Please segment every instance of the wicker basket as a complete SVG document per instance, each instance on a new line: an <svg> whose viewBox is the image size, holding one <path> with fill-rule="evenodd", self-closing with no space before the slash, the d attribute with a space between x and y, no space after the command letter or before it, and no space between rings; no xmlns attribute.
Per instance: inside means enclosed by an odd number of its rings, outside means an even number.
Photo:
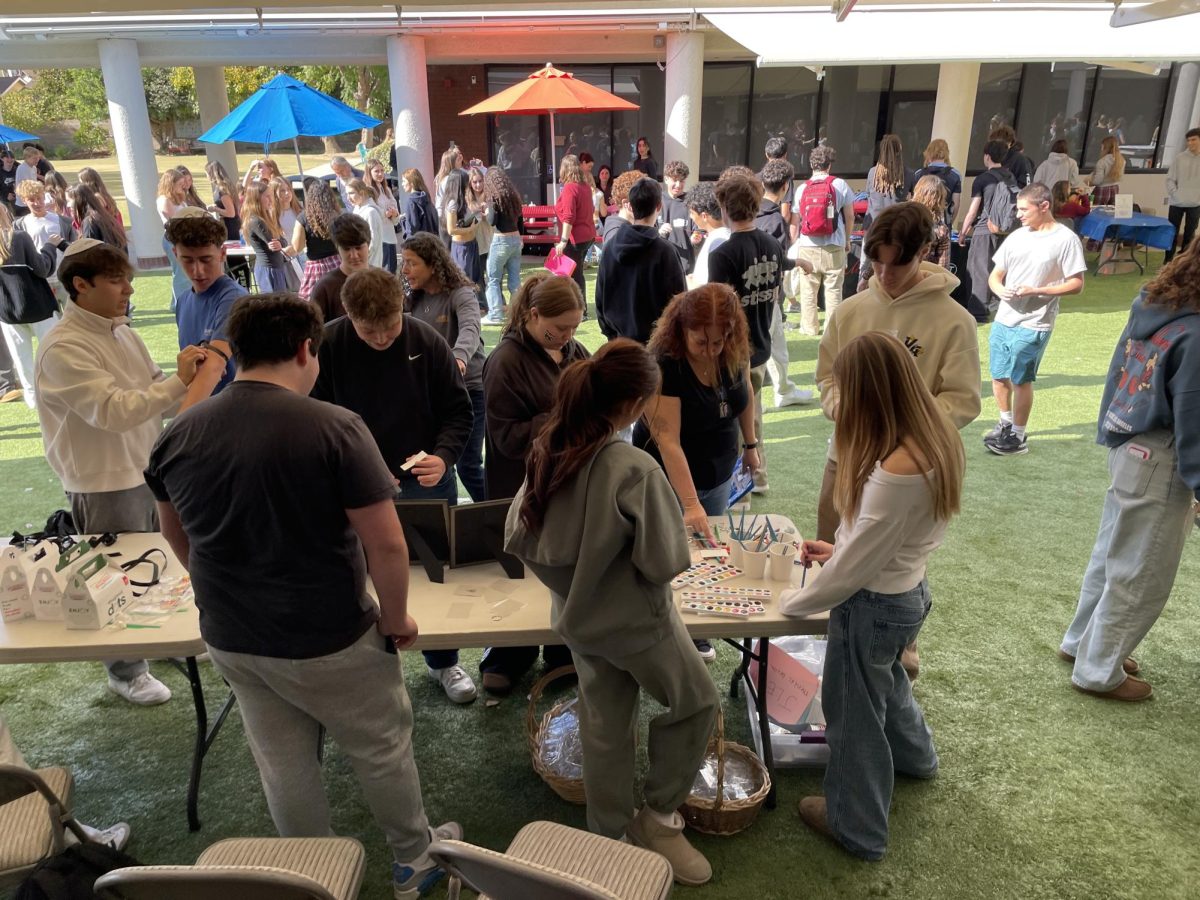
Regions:
<svg viewBox="0 0 1200 900"><path fill-rule="evenodd" d="M752 825L771 788L771 779L768 771L759 758L751 749L741 744L725 741L723 714L718 708L715 733L709 744L710 751L715 747L717 762L717 781L715 798L711 799L689 796L680 810L687 823L697 831L715 835L730 835L743 831ZM761 774L760 788L747 798L734 800L725 800L723 796L725 760L730 755L742 757Z"/></svg>
<svg viewBox="0 0 1200 900"><path fill-rule="evenodd" d="M556 680L575 674L574 666L563 666L546 673L533 686L530 693L526 716L527 737L534 770L558 796L571 803L584 805L586 801L582 778L568 778L551 771L543 760L541 752L545 733L550 723L572 700L568 699L558 700L538 721L537 714L537 705L547 687Z"/></svg>

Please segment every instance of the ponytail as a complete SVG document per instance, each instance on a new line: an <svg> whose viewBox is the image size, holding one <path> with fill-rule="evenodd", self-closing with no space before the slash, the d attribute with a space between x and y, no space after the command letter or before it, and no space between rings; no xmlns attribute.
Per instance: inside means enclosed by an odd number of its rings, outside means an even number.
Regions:
<svg viewBox="0 0 1200 900"><path fill-rule="evenodd" d="M628 339L620 338L609 342L592 358L575 362L561 374L549 419L535 438L526 462L527 476L524 496L520 509L521 522L532 532L541 531L550 499L583 469L610 438L615 428L614 418L653 396L660 387L660 370L643 345Z"/></svg>
<svg viewBox="0 0 1200 900"><path fill-rule="evenodd" d="M525 326L530 317L531 310L537 309L542 317L553 318L572 310L581 310L585 308L582 294L572 279L558 276L548 272L542 272L525 279L516 293L510 300L511 313L502 333L517 332Z"/></svg>

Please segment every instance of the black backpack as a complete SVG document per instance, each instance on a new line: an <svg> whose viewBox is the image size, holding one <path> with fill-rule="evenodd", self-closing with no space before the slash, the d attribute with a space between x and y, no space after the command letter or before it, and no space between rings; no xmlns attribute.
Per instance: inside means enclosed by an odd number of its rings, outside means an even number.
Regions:
<svg viewBox="0 0 1200 900"><path fill-rule="evenodd" d="M68 847L61 853L43 860L31 874L19 885L14 900L94 900L94 884L103 875L116 869L141 865L136 859L105 844L87 842Z"/></svg>

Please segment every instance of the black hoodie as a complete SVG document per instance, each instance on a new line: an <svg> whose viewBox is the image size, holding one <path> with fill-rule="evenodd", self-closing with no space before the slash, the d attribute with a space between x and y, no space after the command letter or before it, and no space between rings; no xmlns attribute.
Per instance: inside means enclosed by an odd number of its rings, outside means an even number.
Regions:
<svg viewBox="0 0 1200 900"><path fill-rule="evenodd" d="M620 228L604 246L597 279L595 296L598 321L602 332L608 338L627 337L644 344L648 342L653 326L672 297L686 290L686 279L675 248L657 234L656 227L630 224Z"/></svg>
<svg viewBox="0 0 1200 900"><path fill-rule="evenodd" d="M669 192L664 190L658 222L662 224L669 224L671 228L670 236L666 238L678 255L685 274L690 273L694 264L694 249L690 238L695 229L686 201L687 193L678 198L671 196Z"/></svg>

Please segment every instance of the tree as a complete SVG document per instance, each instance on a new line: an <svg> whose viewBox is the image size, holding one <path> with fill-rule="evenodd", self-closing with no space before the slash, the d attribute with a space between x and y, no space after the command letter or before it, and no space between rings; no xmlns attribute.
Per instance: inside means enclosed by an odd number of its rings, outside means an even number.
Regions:
<svg viewBox="0 0 1200 900"><path fill-rule="evenodd" d="M170 138L174 136L176 119L198 116L193 73L190 68L156 68L142 68L142 77L146 98L151 129L160 146L165 149Z"/></svg>
<svg viewBox="0 0 1200 900"><path fill-rule="evenodd" d="M386 66L303 66L295 77L349 105L376 118L386 120L390 118L390 85ZM335 154L340 151L332 137L326 137L325 148L327 154ZM364 128L362 139L365 144L370 131Z"/></svg>

